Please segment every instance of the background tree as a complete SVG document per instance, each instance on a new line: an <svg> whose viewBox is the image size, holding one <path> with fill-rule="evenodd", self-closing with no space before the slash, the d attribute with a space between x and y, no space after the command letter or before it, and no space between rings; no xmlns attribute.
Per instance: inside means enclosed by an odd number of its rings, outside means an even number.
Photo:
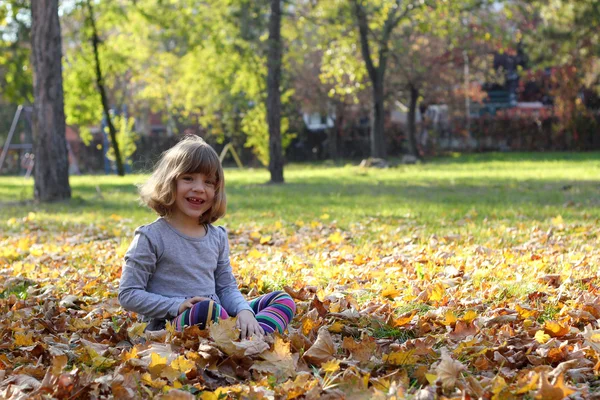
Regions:
<svg viewBox="0 0 600 400"><path fill-rule="evenodd" d="M60 25L58 15L58 0L39 0L31 3L32 19L32 48L34 71L34 113L33 117L34 151L36 155L34 171L35 184L34 193L36 200L43 201L52 201L70 198L71 192L68 176L68 160L65 133L65 121L63 97L61 60L62 56Z"/></svg>
<svg viewBox="0 0 600 400"><path fill-rule="evenodd" d="M282 56L281 21L282 17L281 10L281 0L271 0L271 13L269 19L269 35L268 56L267 63L268 67L267 84L267 116L269 132L269 169L272 183L283 183L284 179L283 172L283 154L281 142L281 96L280 92L281 70Z"/></svg>

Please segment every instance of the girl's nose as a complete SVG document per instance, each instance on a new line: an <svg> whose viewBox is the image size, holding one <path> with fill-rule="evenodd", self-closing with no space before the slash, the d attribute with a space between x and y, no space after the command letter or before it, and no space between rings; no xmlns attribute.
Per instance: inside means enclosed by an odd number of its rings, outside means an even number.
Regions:
<svg viewBox="0 0 600 400"><path fill-rule="evenodd" d="M205 191L205 184L203 182L199 182L195 184L193 188L194 191L203 192Z"/></svg>

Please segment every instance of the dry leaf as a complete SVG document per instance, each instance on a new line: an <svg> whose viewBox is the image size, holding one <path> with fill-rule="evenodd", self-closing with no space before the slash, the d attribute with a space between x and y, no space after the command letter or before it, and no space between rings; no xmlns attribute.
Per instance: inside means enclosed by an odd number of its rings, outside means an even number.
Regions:
<svg viewBox="0 0 600 400"><path fill-rule="evenodd" d="M318 332L318 336L314 344L304 353L303 358L311 363L319 366L332 358L335 353L335 347L331 337L326 327L321 327Z"/></svg>
<svg viewBox="0 0 600 400"><path fill-rule="evenodd" d="M461 372L466 369L464 365L458 361L452 359L450 355L445 351L443 349L440 363L438 365L435 370L438 378L442 383L443 388L449 391L453 389L456 385L460 376Z"/></svg>

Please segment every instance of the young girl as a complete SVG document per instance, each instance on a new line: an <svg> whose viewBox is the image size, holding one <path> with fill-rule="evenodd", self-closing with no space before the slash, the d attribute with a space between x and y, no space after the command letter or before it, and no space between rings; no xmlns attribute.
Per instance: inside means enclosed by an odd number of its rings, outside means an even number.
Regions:
<svg viewBox="0 0 600 400"><path fill-rule="evenodd" d="M230 265L228 239L225 229L211 225L225 214L226 206L223 169L216 152L198 136L188 136L164 153L150 178L140 189L141 201L157 212L160 216L156 221L138 228L126 255L120 283L118 298L123 308L140 314L143 321L148 321L147 330L163 329L167 320L171 321L177 330L182 330L184 326L199 325L203 330L209 321L217 322L230 316L237 316L237 325L243 338L275 331L283 332L295 313L295 305L291 297L284 292L274 292L246 302L239 290Z"/></svg>

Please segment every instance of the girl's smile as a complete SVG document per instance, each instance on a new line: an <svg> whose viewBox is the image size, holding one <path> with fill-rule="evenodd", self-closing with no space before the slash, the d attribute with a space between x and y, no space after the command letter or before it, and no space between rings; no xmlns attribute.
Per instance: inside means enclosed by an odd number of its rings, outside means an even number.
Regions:
<svg viewBox="0 0 600 400"><path fill-rule="evenodd" d="M176 197L171 220L179 225L198 226L200 217L212 207L215 194L216 181L213 177L200 173L188 173L182 175L176 179Z"/></svg>

